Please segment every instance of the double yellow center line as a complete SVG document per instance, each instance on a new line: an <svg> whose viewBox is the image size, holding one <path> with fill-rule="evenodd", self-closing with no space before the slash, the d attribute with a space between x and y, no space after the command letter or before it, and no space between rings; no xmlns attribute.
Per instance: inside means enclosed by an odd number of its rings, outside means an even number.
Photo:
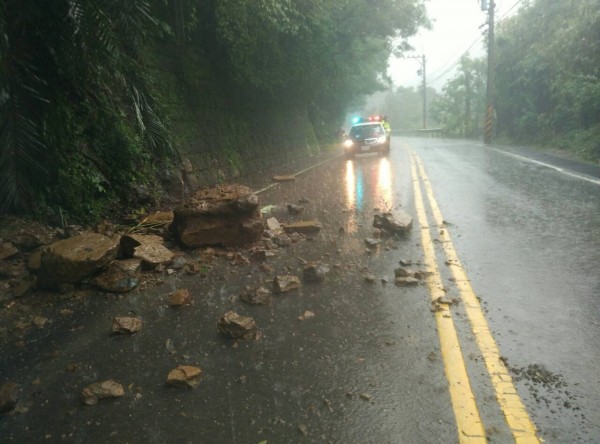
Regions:
<svg viewBox="0 0 600 444"><path fill-rule="evenodd" d="M430 273L427 283L433 302L446 295L437 263L435 248L432 238L421 187L423 188L429 205L435 226L439 228L439 239L457 287L478 346L481 352L499 404L516 443L541 443L536 434L536 429L514 386L512 379L501 357L498 347L490 331L479 302L454 248L421 161L411 148L409 149L417 217L421 230L424 261ZM470 383L465 363L449 306L445 304L438 304L435 314L443 360L459 434L459 443L486 443L485 430Z"/></svg>

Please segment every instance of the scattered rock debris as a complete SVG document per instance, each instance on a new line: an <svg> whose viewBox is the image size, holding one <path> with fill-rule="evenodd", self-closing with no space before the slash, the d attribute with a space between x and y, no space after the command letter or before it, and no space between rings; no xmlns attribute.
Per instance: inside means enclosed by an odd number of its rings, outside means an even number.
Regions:
<svg viewBox="0 0 600 444"><path fill-rule="evenodd" d="M255 335L256 329L257 328L256 323L253 318L240 315L233 311L229 311L222 316L217 323L218 332L225 337L236 339L248 339Z"/></svg>
<svg viewBox="0 0 600 444"><path fill-rule="evenodd" d="M377 279L375 275L369 273L364 276L364 280L369 283L374 283L376 280Z"/></svg>
<svg viewBox="0 0 600 444"><path fill-rule="evenodd" d="M112 293L122 293L130 291L139 285L140 281L137 274L141 267L141 260L137 259L128 259L130 260L115 261L111 262L105 270L94 278L91 283L104 291Z"/></svg>
<svg viewBox="0 0 600 444"><path fill-rule="evenodd" d="M272 298L271 291L266 288L261 286L255 289L250 287L246 287L240 295L240 299L245 302L249 304L258 305L266 305L271 303Z"/></svg>
<svg viewBox="0 0 600 444"><path fill-rule="evenodd" d="M311 311L307 310L304 313L298 317L298 320L302 321L315 317L315 313Z"/></svg>
<svg viewBox="0 0 600 444"><path fill-rule="evenodd" d="M189 290L185 289L180 289L172 293L169 297L169 305L173 307L177 307L191 305L193 302Z"/></svg>
<svg viewBox="0 0 600 444"><path fill-rule="evenodd" d="M303 271L303 280L307 282L320 282L324 281L327 274L330 270L328 266L320 263L311 262L307 264Z"/></svg>
<svg viewBox="0 0 600 444"><path fill-rule="evenodd" d="M308 220L304 221L292 222L281 225L286 233L299 233L303 234L312 235L316 234L322 229L322 225L316 220Z"/></svg>
<svg viewBox="0 0 600 444"><path fill-rule="evenodd" d="M397 277L394 282L396 286L402 287L411 286L415 286L419 285L420 281L417 279L413 277Z"/></svg>
<svg viewBox="0 0 600 444"><path fill-rule="evenodd" d="M12 243L8 242L4 242L0 243L0 260L3 260L11 258L16 255L19 254L19 251Z"/></svg>
<svg viewBox="0 0 600 444"><path fill-rule="evenodd" d="M371 401L373 396L367 393L362 393L359 395L360 399L361 399L365 401Z"/></svg>
<svg viewBox="0 0 600 444"><path fill-rule="evenodd" d="M194 388L200 383L201 379L202 372L201 368L193 366L185 365L181 365L170 371L167 377L167 384L177 387L185 387Z"/></svg>
<svg viewBox="0 0 600 444"><path fill-rule="evenodd" d="M293 215L297 215L301 214L304 210L304 207L299 205L291 204L287 204L287 209L289 214Z"/></svg>
<svg viewBox="0 0 600 444"><path fill-rule="evenodd" d="M120 334L132 334L141 331L143 323L141 319L137 317L121 317L119 316L114 318L112 328L113 333Z"/></svg>
<svg viewBox="0 0 600 444"><path fill-rule="evenodd" d="M126 257L131 258L136 258L141 260L144 268L149 269L153 269L157 266L170 263L175 255L174 253L164 246L164 240L162 237L155 235L128 234L121 237L121 250Z"/></svg>
<svg viewBox="0 0 600 444"><path fill-rule="evenodd" d="M274 280L274 288L277 293L282 293L297 289L301 287L301 282L297 276L289 275L283 275L277 276Z"/></svg>
<svg viewBox="0 0 600 444"><path fill-rule="evenodd" d="M113 380L107 380L102 382L97 382L89 385L82 390L82 403L89 405L93 405L97 404L99 400L109 398L115 398L124 396L124 390L121 384Z"/></svg>
<svg viewBox="0 0 600 444"><path fill-rule="evenodd" d="M411 216L406 213L399 211L394 214L392 213L382 213L384 214L374 216L373 226L391 233L404 233L408 231L412 228L413 220Z"/></svg>
<svg viewBox="0 0 600 444"><path fill-rule="evenodd" d="M381 240L380 239L370 238L366 238L364 239L365 245L369 248L376 248L381 242Z"/></svg>
<svg viewBox="0 0 600 444"><path fill-rule="evenodd" d="M304 424L299 424L298 428L300 433L305 436L308 435L308 427Z"/></svg>

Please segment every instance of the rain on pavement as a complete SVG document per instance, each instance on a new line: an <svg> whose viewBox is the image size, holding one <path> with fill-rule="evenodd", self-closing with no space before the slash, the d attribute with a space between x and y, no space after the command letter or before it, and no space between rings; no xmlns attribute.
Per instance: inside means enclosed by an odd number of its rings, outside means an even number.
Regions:
<svg viewBox="0 0 600 444"><path fill-rule="evenodd" d="M266 270L254 263L236 266L219 257L203 277L182 273L167 277L123 297L97 294L72 301L49 301L44 308L49 316L67 303L75 313L28 335L26 347L4 346L0 375L23 385L24 410L0 419L1 442L200 442L249 443L332 442L446 443L470 440L458 428L428 286L402 287L394 286L394 270L405 260L416 270L427 271L414 191L413 164L420 160L445 222L437 227L427 209L440 276L448 297L460 299L450 310L485 436L490 442L515 442L515 435L505 418L448 263L443 258L440 229L448 231L518 392L537 430L537 436L547 442L597 442L600 437L599 318L596 301L600 291L597 267L600 257L600 189L597 183L470 142L394 138L390 156L335 157L297 175L296 180L267 187L264 177L245 180L257 191L266 216L283 221L317 219L323 226L320 234L280 249ZM270 286L275 275L301 275L306 261L319 261L331 268L323 283L306 283L298 290L275 295L269 306L248 306L237 298L245 286ZM229 309L254 318L263 336L259 341L235 341L218 336L215 321ZM373 216L387 210L404 211L415 217L413 229L406 235L381 236L379 245L369 249L363 239L377 237L372 226ZM80 390L90 382L112 378L124 384L126 396L90 407L80 404ZM202 382L193 391L164 386L167 373L180 363L202 367ZM144 320L144 330L130 337L109 336L110 318L133 313ZM166 295L180 287L191 290L195 304L175 311L165 303ZM286 210L288 202L305 206L303 214L292 216ZM78 363L78 372L65 371L69 363ZM301 317L309 310L315 317Z"/></svg>

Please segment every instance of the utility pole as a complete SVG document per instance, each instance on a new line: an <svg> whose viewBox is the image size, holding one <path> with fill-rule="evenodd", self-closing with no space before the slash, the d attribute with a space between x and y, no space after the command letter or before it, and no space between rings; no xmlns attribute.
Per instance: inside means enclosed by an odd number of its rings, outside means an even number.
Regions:
<svg viewBox="0 0 600 444"><path fill-rule="evenodd" d="M495 0L489 0L488 13L488 55L486 101L486 114L484 140L484 144L492 144L495 123L494 118L495 113L494 109L495 79L495 53L494 20ZM486 4L487 6L487 0L482 0L482 10Z"/></svg>
<svg viewBox="0 0 600 444"><path fill-rule="evenodd" d="M422 94L423 98L423 129L427 129L427 94L426 89L427 85L426 80L426 57L423 53L421 56L408 56L404 58L409 58L418 60L421 66L420 74L422 75L422 84L423 90Z"/></svg>
<svg viewBox="0 0 600 444"><path fill-rule="evenodd" d="M427 94L426 89L427 85L426 80L426 57L423 53L422 58L422 65L423 99L423 129L427 129Z"/></svg>

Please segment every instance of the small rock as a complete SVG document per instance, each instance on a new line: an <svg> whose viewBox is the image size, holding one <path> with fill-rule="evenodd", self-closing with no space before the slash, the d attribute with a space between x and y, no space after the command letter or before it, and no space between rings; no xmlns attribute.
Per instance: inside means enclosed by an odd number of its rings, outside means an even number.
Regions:
<svg viewBox="0 0 600 444"><path fill-rule="evenodd" d="M265 305L271 303L271 293L267 288L261 287L255 289L251 289L250 287L246 287L245 291L240 294L240 299L245 302L249 304L254 304Z"/></svg>
<svg viewBox="0 0 600 444"><path fill-rule="evenodd" d="M305 436L308 435L308 429L306 425L304 424L299 424L298 428L301 434Z"/></svg>
<svg viewBox="0 0 600 444"><path fill-rule="evenodd" d="M288 223L283 226L284 232L291 233L295 232L305 234L316 234L321 230L322 226L318 221L314 220L310 220L306 221L303 221Z"/></svg>
<svg viewBox="0 0 600 444"><path fill-rule="evenodd" d="M293 215L297 215L301 214L304 210L304 207L298 205L292 204L287 204L287 209L289 214Z"/></svg>
<svg viewBox="0 0 600 444"><path fill-rule="evenodd" d="M201 253L199 261L201 263L211 263L215 257L216 253L214 249L209 247L209 248L204 249Z"/></svg>
<svg viewBox="0 0 600 444"><path fill-rule="evenodd" d="M298 320L302 320L301 321L315 317L315 313L311 311L307 310L303 313L303 314L298 317Z"/></svg>
<svg viewBox="0 0 600 444"><path fill-rule="evenodd" d="M266 223L267 223L268 230L272 231L273 232L279 232L282 230L281 225L278 220L274 217L272 217L267 219Z"/></svg>
<svg viewBox="0 0 600 444"><path fill-rule="evenodd" d="M435 300L436 303L449 306L454 305L457 300L453 299L446 295L439 297Z"/></svg>
<svg viewBox="0 0 600 444"><path fill-rule="evenodd" d="M22 277L26 274L25 265L21 263L15 264L11 264L11 263L0 260L0 278L4 277L5 278L10 278L14 279Z"/></svg>
<svg viewBox="0 0 600 444"><path fill-rule="evenodd" d="M158 211L151 214L144 219L143 224L158 225L167 225L173 222L174 216L173 211Z"/></svg>
<svg viewBox="0 0 600 444"><path fill-rule="evenodd" d="M255 262L264 262L267 258L267 251L263 249L259 249L261 250L253 250L250 256L250 259Z"/></svg>
<svg viewBox="0 0 600 444"><path fill-rule="evenodd" d="M396 278L401 277L414 277L414 271L408 269L402 268L397 268L394 270L394 274Z"/></svg>
<svg viewBox="0 0 600 444"><path fill-rule="evenodd" d="M374 283L376 280L376 276L372 274L366 274L364 277L365 281L369 282L370 283Z"/></svg>
<svg viewBox="0 0 600 444"><path fill-rule="evenodd" d="M381 242L381 240L372 238L365 238L364 241L367 247L370 248L376 248Z"/></svg>
<svg viewBox="0 0 600 444"><path fill-rule="evenodd" d="M194 388L200 383L202 371L199 367L184 365L182 365L170 371L167 377L167 384L177 387L185 387Z"/></svg>
<svg viewBox="0 0 600 444"><path fill-rule="evenodd" d="M399 262L400 265L405 266L411 266L413 264L412 260L401 259Z"/></svg>
<svg viewBox="0 0 600 444"><path fill-rule="evenodd" d="M123 252L127 257L131 257L141 259L144 267L152 269L160 265L170 263L175 255L175 254L163 245L164 241L162 237L154 235L150 235L128 234L121 237L121 247Z"/></svg>
<svg viewBox="0 0 600 444"><path fill-rule="evenodd" d="M411 277L399 277L395 279L395 284L398 286L415 286L419 284L419 280L415 278Z"/></svg>
<svg viewBox="0 0 600 444"><path fill-rule="evenodd" d="M272 239L274 243L280 247L286 247L291 245L292 241L288 235L284 234L279 234L281 235L275 235Z"/></svg>
<svg viewBox="0 0 600 444"><path fill-rule="evenodd" d="M82 392L82 403L89 405L95 405L100 399L121 397L124 396L124 390L121 384L113 380L105 380L107 381L93 383L84 388Z"/></svg>
<svg viewBox="0 0 600 444"><path fill-rule="evenodd" d="M310 199L309 199L305 197L300 197L298 200L299 203L302 204L307 204L311 202Z"/></svg>
<svg viewBox="0 0 600 444"><path fill-rule="evenodd" d="M32 321L35 326L40 329L44 328L44 327L48 321L48 318L41 316L35 316Z"/></svg>
<svg viewBox="0 0 600 444"><path fill-rule="evenodd" d="M1 243L0 244L0 260L3 260L8 259L19 254L19 251L12 243L8 242L3 242Z"/></svg>
<svg viewBox="0 0 600 444"><path fill-rule="evenodd" d="M298 277L291 275L284 275L282 276L277 276L274 280L274 288L277 293L282 293L297 289L301 287L301 283Z"/></svg>
<svg viewBox="0 0 600 444"><path fill-rule="evenodd" d="M406 232L412 228L413 220L411 216L403 212L399 212L394 215L391 213L385 213L381 215L375 215L373 225L375 228L379 228L394 233L401 233Z"/></svg>
<svg viewBox="0 0 600 444"><path fill-rule="evenodd" d="M69 363L66 367L66 371L70 373L74 373L76 371L80 368L80 364L76 363Z"/></svg>
<svg viewBox="0 0 600 444"><path fill-rule="evenodd" d="M19 397L19 386L14 382L6 382L0 386L0 414L8 412L15 408Z"/></svg>
<svg viewBox="0 0 600 444"><path fill-rule="evenodd" d="M184 268L187 262L186 256L182 255L177 255L172 261L170 265L171 267L172 268L176 270L180 270Z"/></svg>
<svg viewBox="0 0 600 444"><path fill-rule="evenodd" d="M263 239L262 242L263 245L266 250L278 250L279 248L279 246L270 238L266 238L268 239Z"/></svg>
<svg viewBox="0 0 600 444"><path fill-rule="evenodd" d="M256 328L256 324L253 318L240 315L232 311L229 311L217 322L217 328L220 334L227 337L235 339L246 339L252 336Z"/></svg>
<svg viewBox="0 0 600 444"><path fill-rule="evenodd" d="M303 277L304 281L311 282L320 282L324 280L326 275L330 270L326 265L314 263L309 263L304 269L303 273Z"/></svg>
<svg viewBox="0 0 600 444"><path fill-rule="evenodd" d="M369 401L373 398L372 397L370 394L366 393L361 393L359 396L362 400Z"/></svg>
<svg viewBox="0 0 600 444"><path fill-rule="evenodd" d="M189 290L185 289L180 289L172 293L169 297L169 305L174 307L181 306L192 305L192 299Z"/></svg>
<svg viewBox="0 0 600 444"><path fill-rule="evenodd" d="M141 265L141 261L137 259L131 259L123 261L112 261L104 271L93 279L91 283L104 291L114 293L121 293L130 291L139 285L139 279L136 274Z"/></svg>
<svg viewBox="0 0 600 444"><path fill-rule="evenodd" d="M137 317L115 317L113 321L112 329L113 333L126 334L132 334L137 332L142 329L142 320Z"/></svg>
<svg viewBox="0 0 600 444"><path fill-rule="evenodd" d="M250 262L242 253L238 252L232 254L230 264L233 265L246 265L250 263Z"/></svg>
<svg viewBox="0 0 600 444"><path fill-rule="evenodd" d="M297 243L301 242L305 238L303 234L296 232L292 232L294 233L290 233L289 237L292 243Z"/></svg>
<svg viewBox="0 0 600 444"><path fill-rule="evenodd" d="M266 264L261 264L260 267L261 270L266 273L273 273L275 270L273 266L265 263Z"/></svg>

